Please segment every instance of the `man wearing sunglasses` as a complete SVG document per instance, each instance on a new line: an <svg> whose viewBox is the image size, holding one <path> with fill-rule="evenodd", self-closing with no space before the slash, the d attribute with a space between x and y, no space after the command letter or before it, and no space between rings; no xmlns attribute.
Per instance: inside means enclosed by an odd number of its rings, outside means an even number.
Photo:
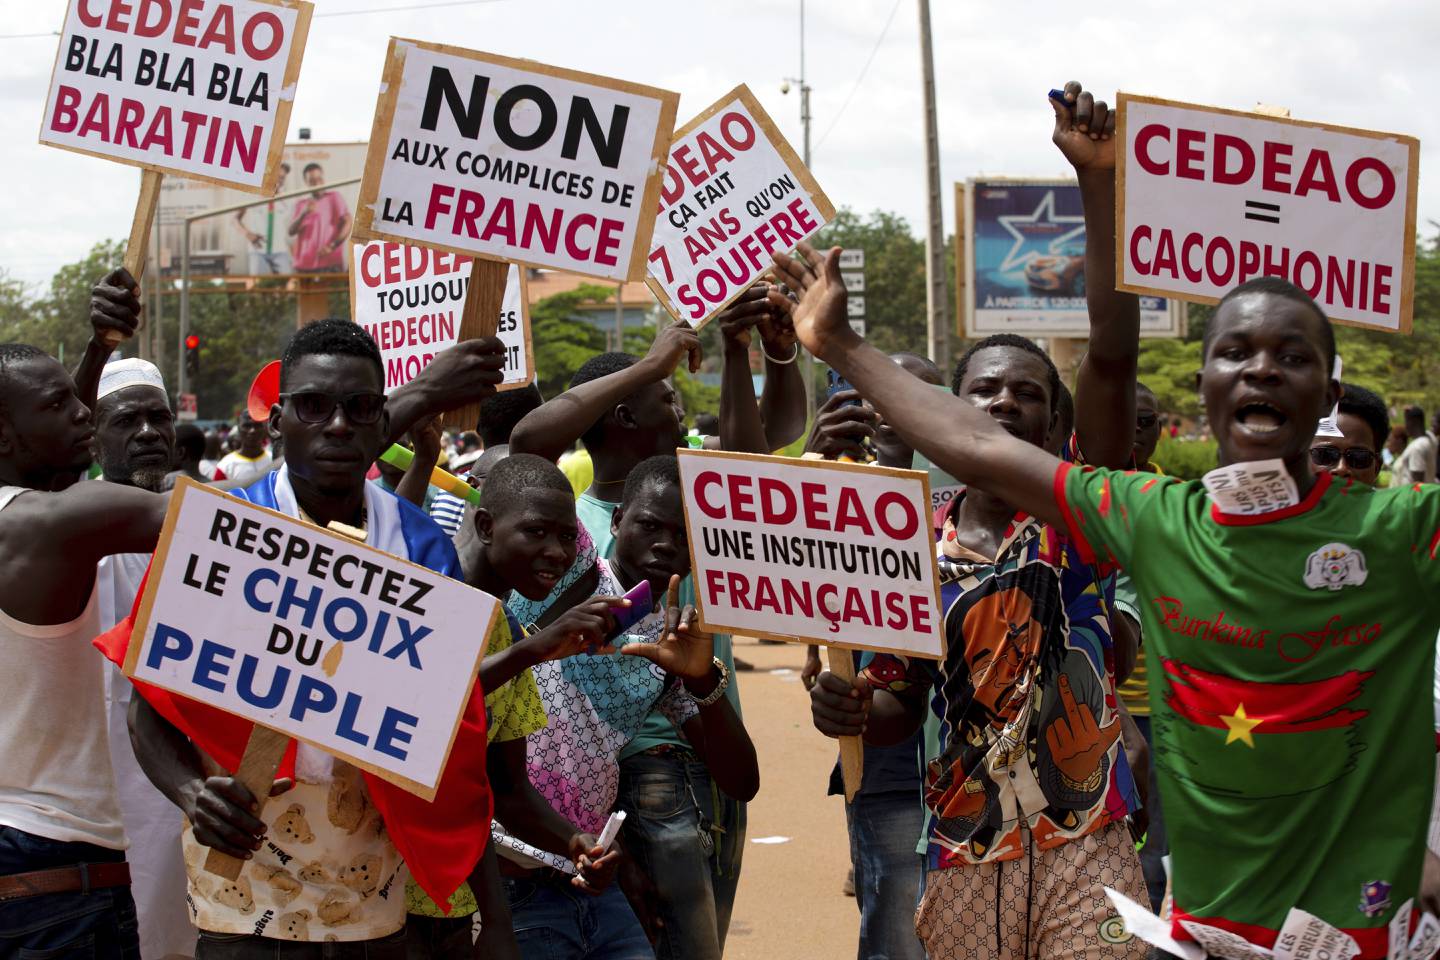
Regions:
<svg viewBox="0 0 1440 960"><path fill-rule="evenodd" d="M276 937L308 944L295 958L345 957L398 960L404 956L405 897L377 895L403 876L402 854L412 865L449 863L460 849L479 849L478 835L488 837L488 818L484 816L484 703L477 685L453 749L451 764L465 764L464 775L446 785L418 819L387 786L325 752L301 743L291 773L284 769L268 797L253 797L240 782L201 758L208 729L178 730L147 701L136 697L130 723L137 756L150 778L187 816L182 842L189 875L189 900L199 935L197 959L273 956ZM324 526L336 523L371 546L452 577L460 577L459 561L448 537L420 510L364 479L391 432L380 352L371 337L349 320L327 319L305 326L292 337L281 360L279 402L272 406L268 426L272 439L284 441L285 464L235 495L253 503ZM470 875L486 919L486 955L513 956L514 940L492 853L487 853ZM238 880L222 885L200 868L208 846L247 860ZM275 917L259 934L256 917ZM333 952L326 940L342 941Z"/></svg>
<svg viewBox="0 0 1440 960"><path fill-rule="evenodd" d="M1343 394L1339 402L1337 426L1341 433L1341 437L1315 436L1310 449L1312 467L1316 473L1327 471L1356 483L1371 486L1377 485L1381 464L1380 450L1390 431L1388 410L1380 397L1365 388L1352 384L1342 384Z"/></svg>

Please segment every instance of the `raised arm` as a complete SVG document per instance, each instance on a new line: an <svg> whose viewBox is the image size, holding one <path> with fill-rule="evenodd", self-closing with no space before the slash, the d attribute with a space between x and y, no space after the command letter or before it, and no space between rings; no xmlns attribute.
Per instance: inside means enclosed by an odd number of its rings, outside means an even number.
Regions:
<svg viewBox="0 0 1440 960"><path fill-rule="evenodd" d="M510 453L530 453L555 461L573 445L591 426L617 404L643 386L663 380L671 374L682 359L689 357L689 371L698 372L701 354L698 336L688 323L677 322L658 333L645 357L628 368L567 390L526 415L514 429L510 443Z"/></svg>
<svg viewBox="0 0 1440 960"><path fill-rule="evenodd" d="M1116 207L1114 113L1073 80L1064 87L1064 101L1050 100L1056 118L1052 140L1076 170L1083 204L1086 230L1085 283L1090 326L1089 348L1078 370L1076 389L1076 432L1081 452L1090 464L1119 468L1129 466L1134 440L1136 370L1138 361L1139 307L1136 295L1117 291L1115 251Z"/></svg>
<svg viewBox="0 0 1440 960"><path fill-rule="evenodd" d="M791 317L794 301L793 295L787 297L787 305L760 320L756 328L761 337L761 347L765 360L765 378L759 403L760 413L766 432L768 452L781 450L805 434L809 411L806 387L799 360L799 347ZM781 288L779 292L789 294L788 288Z"/></svg>
<svg viewBox="0 0 1440 960"><path fill-rule="evenodd" d="M493 394L497 385L502 381L506 354L504 344L495 336L464 341L439 353L420 374L390 395L386 405L390 418L390 430L387 443L393 443L406 435L415 424L427 417L475 403Z"/></svg>
<svg viewBox="0 0 1440 960"><path fill-rule="evenodd" d="M91 338L80 361L72 373L79 399L94 412L101 373L113 350L106 337L117 334L123 339L131 338L138 328L143 308L140 301L138 284L125 268L119 267L104 277L93 287L90 309Z"/></svg>
<svg viewBox="0 0 1440 960"><path fill-rule="evenodd" d="M153 552L162 526L169 497L116 483L78 483L59 493L35 491L18 496L0 515L0 609L21 621L36 624L64 623L80 613L93 585L96 563L106 554Z"/></svg>
<svg viewBox="0 0 1440 960"><path fill-rule="evenodd" d="M723 350L722 382L719 411L720 448L725 450L766 454L771 453L759 407L756 401L750 366L750 345L754 326L774 309L767 298L767 285L763 281L749 288L716 317L722 334Z"/></svg>
<svg viewBox="0 0 1440 960"><path fill-rule="evenodd" d="M786 255L776 254L777 276L803 294L794 314L794 325L802 345L845 376L859 394L864 395L906 442L959 480L993 493L1047 523L1060 524L1062 520L1054 495L1054 480L1060 461L1040 448L1009 435L997 421L960 398L946 395L913 376L853 332L846 319L847 294L839 273L839 247L831 249L818 276L812 282L807 271ZM820 255L802 243L801 253L817 263ZM772 299L782 294L772 290Z"/></svg>
<svg viewBox="0 0 1440 960"><path fill-rule="evenodd" d="M416 425L409 433L413 451L411 464L406 470L395 490L396 496L424 509L432 469L438 459L442 439L438 417L432 416Z"/></svg>

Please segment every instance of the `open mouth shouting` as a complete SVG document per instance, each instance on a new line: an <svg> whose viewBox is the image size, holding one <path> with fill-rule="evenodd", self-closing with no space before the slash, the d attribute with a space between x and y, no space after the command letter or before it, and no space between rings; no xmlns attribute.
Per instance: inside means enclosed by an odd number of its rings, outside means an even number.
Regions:
<svg viewBox="0 0 1440 960"><path fill-rule="evenodd" d="M1235 416L1236 423L1247 433L1257 438L1264 438L1275 434L1283 428L1289 419L1279 408L1264 400L1251 399L1238 406Z"/></svg>

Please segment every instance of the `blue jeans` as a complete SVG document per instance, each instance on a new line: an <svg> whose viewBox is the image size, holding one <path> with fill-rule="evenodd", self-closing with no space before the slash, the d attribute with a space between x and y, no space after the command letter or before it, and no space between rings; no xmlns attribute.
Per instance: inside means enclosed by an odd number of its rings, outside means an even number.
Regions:
<svg viewBox="0 0 1440 960"><path fill-rule="evenodd" d="M26 960L53 960L77 958L104 960L140 960L135 906L128 886L79 891L32 896L0 902L0 958L22 958ZM124 862L124 851L112 850L85 843L56 841L7 827L0 827L0 875L11 875L88 863Z"/></svg>
<svg viewBox="0 0 1440 960"><path fill-rule="evenodd" d="M1149 773L1147 812L1149 817L1149 822L1145 845L1140 852L1140 859L1153 911L1159 913L1166 886L1166 877L1163 861L1169 850L1156 772L1157 766L1153 753L1154 747L1150 716L1133 717L1152 752Z"/></svg>
<svg viewBox="0 0 1440 960"><path fill-rule="evenodd" d="M571 887L567 878L537 880L505 877L504 881L512 919L512 925L520 953L527 960L653 960L654 952L619 885L613 884L596 897Z"/></svg>
<svg viewBox="0 0 1440 960"><path fill-rule="evenodd" d="M692 753L680 752L667 754L642 753L622 760L618 807L628 812L623 834L627 851L656 887L658 914L663 922L655 952L658 960L721 960L737 888L745 837L745 807L713 787L707 768Z"/></svg>
<svg viewBox="0 0 1440 960"><path fill-rule="evenodd" d="M916 852L916 845L925 825L919 794L890 792L871 795L861 790L846 808L857 905L861 914L858 960L925 960L924 949L916 933L914 920L920 889L924 879L924 858Z"/></svg>

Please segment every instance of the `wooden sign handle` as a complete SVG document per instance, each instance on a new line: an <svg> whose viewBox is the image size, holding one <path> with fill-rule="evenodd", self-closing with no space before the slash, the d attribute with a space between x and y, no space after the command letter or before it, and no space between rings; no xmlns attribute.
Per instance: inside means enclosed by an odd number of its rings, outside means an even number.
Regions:
<svg viewBox="0 0 1440 960"><path fill-rule="evenodd" d="M497 335L509 266L507 262L475 258L473 262L463 307L458 339L462 341ZM443 418L443 424L447 427L464 431L475 430L479 415L479 404L475 403L447 412Z"/></svg>
<svg viewBox="0 0 1440 960"><path fill-rule="evenodd" d="M144 168L142 172L141 185L131 230L124 254L123 264L137 283L142 279L147 258L151 228L155 218L163 175L157 171ZM105 342L112 350L125 338L117 331L110 330L105 333Z"/></svg>
<svg viewBox="0 0 1440 960"><path fill-rule="evenodd" d="M838 738L842 773L846 802L850 803L860 788L863 772L863 745L862 738L858 736L843 736ZM856 677L852 652L847 649L831 646L826 648L829 668L831 673L848 682L853 682Z"/></svg>
<svg viewBox="0 0 1440 960"><path fill-rule="evenodd" d="M257 724L253 729L235 776L259 802L262 809L271 791L276 774L290 741L289 736ZM204 870L230 880L237 880L246 861L211 848L204 863Z"/></svg>

